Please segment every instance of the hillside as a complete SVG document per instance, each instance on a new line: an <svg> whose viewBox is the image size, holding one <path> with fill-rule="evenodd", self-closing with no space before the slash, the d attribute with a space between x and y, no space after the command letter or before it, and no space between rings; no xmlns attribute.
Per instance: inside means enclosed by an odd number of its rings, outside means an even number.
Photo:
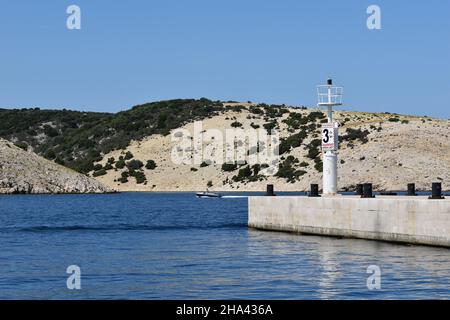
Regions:
<svg viewBox="0 0 450 320"><path fill-rule="evenodd" d="M226 191L251 190L258 191L265 190L266 183L275 183L276 190L295 191L307 191L311 183L322 184L322 165L320 147L319 129L325 116L321 111L295 108L246 105L239 107L228 104L229 108L225 112L203 121L203 130L219 128L222 132L235 126L246 129L259 127L269 129L273 127L279 129L282 140L280 145L281 163L277 174L271 178L258 175L256 168L249 165L223 166L207 160L201 165L176 165L169 159L175 144L170 136L154 135L133 142L123 150L117 150L104 155L104 160L97 163L95 174L99 180L106 184L125 191L188 191L203 190L209 185L211 190ZM421 117L341 111L337 111L334 116L340 124L339 179L338 184L341 191L354 190L357 183L373 182L375 190L405 190L407 183L415 182L418 189L429 190L432 182L443 182L443 188L450 189L450 121ZM193 133L193 123L182 127ZM202 148L209 146L207 141Z"/></svg>
<svg viewBox="0 0 450 320"><path fill-rule="evenodd" d="M125 191L185 191L203 190L209 185L214 190L264 190L267 183L274 183L277 190L301 191L309 189L310 183L321 183L322 166L319 135L321 123L326 121L324 113L320 110L273 105L245 103L227 103L205 99L189 100L162 101L141 105L116 114L63 111L47 111L33 109L5 110L0 109L0 116L7 120L0 124L0 136L12 141L22 148L39 153L49 159L94 177L110 187ZM442 181L445 189L450 189L450 121L385 113L371 113L336 111L335 118L340 124L339 179L338 184L341 190L353 190L358 183L372 182L376 190L404 190L407 183L415 182L419 189L429 189L432 182ZM259 174L261 167L244 164L225 165L204 159L202 164L175 165L171 160L171 154L175 145L170 134L174 129L183 128L193 132L193 122L197 120L203 120L203 130L218 129L223 132L232 128L251 129L262 128L268 131L274 128L278 130L282 139L279 146L282 157L278 172L272 177L266 177ZM205 142L202 148L208 148L211 142Z"/></svg>
<svg viewBox="0 0 450 320"><path fill-rule="evenodd" d="M85 174L93 169L94 162L101 160L102 155L111 151L124 148L134 139L139 139L154 134L168 134L173 129L195 119L210 117L223 110L222 103L203 99L198 100L184 99L150 103L133 107L132 109L114 114L105 113L81 112L66 110L42 110L38 108L26 109L0 109L0 137L13 142L24 150L32 151L48 159Z"/></svg>
<svg viewBox="0 0 450 320"><path fill-rule="evenodd" d="M33 193L101 193L114 191L96 180L52 162L42 158L33 153L27 152L15 146L11 143L3 139L0 139L0 194Z"/></svg>

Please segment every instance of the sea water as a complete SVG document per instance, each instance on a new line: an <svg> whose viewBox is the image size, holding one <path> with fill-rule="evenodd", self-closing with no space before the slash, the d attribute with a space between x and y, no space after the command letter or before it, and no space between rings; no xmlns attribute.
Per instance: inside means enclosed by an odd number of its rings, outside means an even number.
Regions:
<svg viewBox="0 0 450 320"><path fill-rule="evenodd" d="M372 241L332 238L253 230L247 227L247 194L230 194L220 199L198 199L191 193L123 193L104 195L26 195L0 196L0 299L413 299L450 298L450 249L395 244ZM79 267L80 289L68 289L67 280L71 275L65 272L70 265ZM378 266L380 271L380 289L370 290L367 284L371 266Z"/></svg>

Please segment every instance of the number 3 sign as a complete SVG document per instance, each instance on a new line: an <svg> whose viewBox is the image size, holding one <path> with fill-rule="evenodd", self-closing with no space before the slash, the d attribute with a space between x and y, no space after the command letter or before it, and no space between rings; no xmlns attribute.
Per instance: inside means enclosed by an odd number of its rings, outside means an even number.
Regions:
<svg viewBox="0 0 450 320"><path fill-rule="evenodd" d="M335 123L327 123L322 125L322 150L325 151L336 151L338 146L337 139L338 134L337 133L337 124Z"/></svg>

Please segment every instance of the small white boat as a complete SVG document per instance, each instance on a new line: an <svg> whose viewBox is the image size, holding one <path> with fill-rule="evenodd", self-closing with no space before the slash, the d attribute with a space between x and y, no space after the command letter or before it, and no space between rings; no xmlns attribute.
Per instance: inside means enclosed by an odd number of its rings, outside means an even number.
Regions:
<svg viewBox="0 0 450 320"><path fill-rule="evenodd" d="M212 192L209 192L208 190L205 192L200 192L196 193L196 196L199 198L221 198L222 196L220 194Z"/></svg>

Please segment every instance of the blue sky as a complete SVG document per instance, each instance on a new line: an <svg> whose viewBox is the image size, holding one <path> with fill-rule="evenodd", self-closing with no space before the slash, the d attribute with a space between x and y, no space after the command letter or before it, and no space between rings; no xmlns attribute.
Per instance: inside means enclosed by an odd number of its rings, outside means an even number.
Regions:
<svg viewBox="0 0 450 320"><path fill-rule="evenodd" d="M213 99L311 105L316 104L315 87L330 76L345 87L345 110L392 112L450 118L450 2L442 0L414 1L315 0L305 1L208 0L114 1L88 0L28 1L18 0L0 3L0 107L15 107L70 108L80 110L116 112L141 103L163 99L207 97ZM66 8L71 4L80 5L82 14L82 30L66 29ZM372 4L380 5L382 15L382 30L367 30L367 7Z"/></svg>

